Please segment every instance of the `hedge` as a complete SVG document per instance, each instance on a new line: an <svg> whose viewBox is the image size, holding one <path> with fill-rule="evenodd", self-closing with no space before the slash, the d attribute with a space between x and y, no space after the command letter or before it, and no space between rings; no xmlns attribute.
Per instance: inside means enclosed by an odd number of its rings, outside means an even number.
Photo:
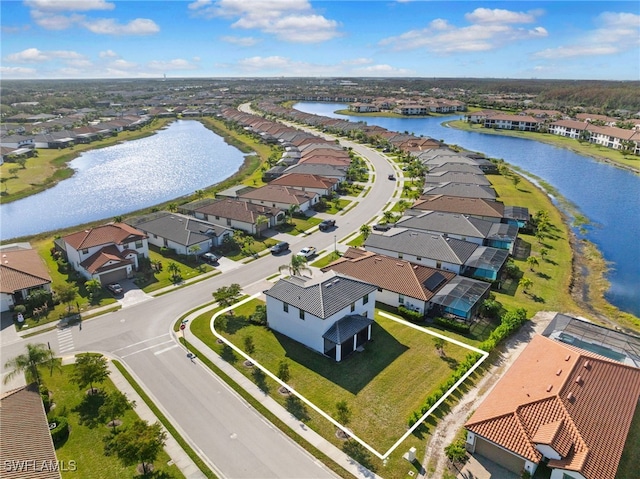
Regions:
<svg viewBox="0 0 640 479"><path fill-rule="evenodd" d="M58 417L53 417L48 420L51 434L54 444L57 444L64 440L68 437L69 430L69 426L68 421L65 417L60 416ZM56 424L52 429L51 424Z"/></svg>
<svg viewBox="0 0 640 479"><path fill-rule="evenodd" d="M446 329L450 330L464 334L468 334L470 331L470 325L466 323L462 323L462 322L447 318L441 317L434 317L434 324L441 326Z"/></svg>

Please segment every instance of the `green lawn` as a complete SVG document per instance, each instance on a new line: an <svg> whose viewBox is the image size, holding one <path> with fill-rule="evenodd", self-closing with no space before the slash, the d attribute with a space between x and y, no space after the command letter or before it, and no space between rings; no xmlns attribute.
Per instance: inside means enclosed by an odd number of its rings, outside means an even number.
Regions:
<svg viewBox="0 0 640 479"><path fill-rule="evenodd" d="M117 479L136 476L135 466L126 467L114 456L104 456L103 439L110 434L111 428L96 419L96 411L104 399L104 395L90 396L69 380L74 365L68 365L50 375L48 370L42 372L43 382L53 394L52 401L56 406L49 415L54 416L66 416L69 422L70 430L68 439L56 448L57 459L66 463L75 460L77 471L62 472L62 478L105 479ZM170 457L163 451L154 463L155 472L147 476L160 479L183 478L184 476L175 465L167 466ZM128 411L122 418L124 427L133 422L137 415L134 411ZM113 383L108 380L99 386L102 392L107 393L115 390Z"/></svg>
<svg viewBox="0 0 640 479"><path fill-rule="evenodd" d="M298 235L303 233L309 229L313 227L318 225L322 220L318 218L314 217L307 217L303 218L295 216L293 218L293 225L289 222L278 225L275 229L280 232L288 233L294 235Z"/></svg>
<svg viewBox="0 0 640 479"><path fill-rule="evenodd" d="M446 358L440 358L436 353L431 336L377 315L372 334L374 341L367 344L364 352L355 354L341 363L337 363L291 340L264 327L251 323L246 319L260 302L254 300L239 307L232 317L224 318L224 336L240 349L244 349L245 338L251 336L256 350L251 356L276 375L280 361L287 360L291 374L290 385L329 415L335 416L335 404L341 400L346 400L353 414L348 427L380 452L386 452L406 431L406 422L411 413L421 405L425 397L439 386L466 355L468 350L448 343L446 347ZM253 370L245 367L236 355L216 342L208 327L212 313L207 313L194 320L191 330L212 349L235 365L245 375L252 378ZM330 440L335 428L327 422L313 420L306 423ZM286 405L286 399L279 394L274 384L265 383L275 399Z"/></svg>
<svg viewBox="0 0 640 479"><path fill-rule="evenodd" d="M351 201L343 199L339 199L336 201L331 201L327 203L327 209L323 212L330 214L336 214L342 211L350 205Z"/></svg>
<svg viewBox="0 0 640 479"><path fill-rule="evenodd" d="M636 407L636 409L630 429L616 475L616 479L632 479L638 477L638 472L640 469L640 447L637 446L640 444L640 407Z"/></svg>
<svg viewBox="0 0 640 479"><path fill-rule="evenodd" d="M332 252L331 253L319 259L311 264L311 266L319 268L325 267L326 266L330 263L340 258L341 257L340 253Z"/></svg>
<svg viewBox="0 0 640 479"><path fill-rule="evenodd" d="M173 284L168 266L172 262L176 264L180 269L180 275L183 280L191 279L214 269L211 265L195 260L194 256L187 257L169 252L163 252L158 248L154 246L149 246L149 257L151 261L161 261L163 266L160 272L144 274L140 273L136 275L136 282L145 292L149 293Z"/></svg>

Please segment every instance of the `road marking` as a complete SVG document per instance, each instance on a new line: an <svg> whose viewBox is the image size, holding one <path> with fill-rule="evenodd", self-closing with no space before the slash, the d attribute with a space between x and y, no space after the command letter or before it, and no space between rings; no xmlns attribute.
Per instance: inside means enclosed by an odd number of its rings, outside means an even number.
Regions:
<svg viewBox="0 0 640 479"><path fill-rule="evenodd" d="M127 357L156 347L161 345L166 344L173 342L174 341L170 339L170 340L147 347L122 356L120 357L123 359Z"/></svg>
<svg viewBox="0 0 640 479"><path fill-rule="evenodd" d="M154 355L158 355L175 348L180 346L178 345L180 344L175 344L171 346L170 346L159 351L154 352Z"/></svg>
<svg viewBox="0 0 640 479"><path fill-rule="evenodd" d="M58 329L57 332L58 343L59 349L58 353L61 353L73 350L74 348L73 334L71 329Z"/></svg>
<svg viewBox="0 0 640 479"><path fill-rule="evenodd" d="M135 343L133 343L127 346L119 348L110 352L114 353L143 343L149 341L167 336L170 336L169 332L161 335L143 340Z"/></svg>

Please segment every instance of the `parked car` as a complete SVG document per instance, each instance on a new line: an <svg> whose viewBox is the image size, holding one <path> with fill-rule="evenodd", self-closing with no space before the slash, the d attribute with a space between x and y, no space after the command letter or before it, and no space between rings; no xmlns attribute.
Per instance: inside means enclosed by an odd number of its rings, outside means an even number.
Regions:
<svg viewBox="0 0 640 479"><path fill-rule="evenodd" d="M395 174L389 174L388 177L389 180L394 180L396 179L394 175Z"/></svg>
<svg viewBox="0 0 640 479"><path fill-rule="evenodd" d="M273 254L277 254L289 250L289 244L286 242L280 242L270 248L270 252Z"/></svg>
<svg viewBox="0 0 640 479"><path fill-rule="evenodd" d="M202 255L202 259L206 262L212 264L217 264L219 261L219 257L212 253L208 252L209 253L205 253Z"/></svg>
<svg viewBox="0 0 640 479"><path fill-rule="evenodd" d="M297 253L297 256L301 256L307 259L308 259L316 255L317 251L317 249L316 248L311 246L312 247L306 247L301 250L301 251Z"/></svg>
<svg viewBox="0 0 640 479"><path fill-rule="evenodd" d="M322 221L318 226L319 230L321 231L325 231L335 226L336 222L334 221L336 220L329 219Z"/></svg>
<svg viewBox="0 0 640 479"><path fill-rule="evenodd" d="M391 229L391 225L386 223L377 223L372 226L373 231L374 230L379 231L387 231Z"/></svg>
<svg viewBox="0 0 640 479"><path fill-rule="evenodd" d="M123 289L119 283L111 283L106 286L106 287L111 293L115 295L119 295L123 294Z"/></svg>

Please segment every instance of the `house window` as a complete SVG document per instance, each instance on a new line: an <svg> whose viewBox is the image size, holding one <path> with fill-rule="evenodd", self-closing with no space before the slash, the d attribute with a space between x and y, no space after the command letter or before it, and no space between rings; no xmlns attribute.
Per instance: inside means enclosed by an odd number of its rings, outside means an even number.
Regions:
<svg viewBox="0 0 640 479"><path fill-rule="evenodd" d="M403 305L405 300L405 299L404 295L400 294L399 293L398 300L399 304Z"/></svg>
<svg viewBox="0 0 640 479"><path fill-rule="evenodd" d="M350 308L350 312L354 312L355 310L355 303L351 303Z"/></svg>
<svg viewBox="0 0 640 479"><path fill-rule="evenodd" d="M304 310L300 309L299 310L299 317L301 320L305 320L305 314Z"/></svg>
<svg viewBox="0 0 640 479"><path fill-rule="evenodd" d="M398 253L398 257L399 259L403 259L403 255L402 253Z"/></svg>
<svg viewBox="0 0 640 479"><path fill-rule="evenodd" d="M139 240L135 242L135 245L136 249L144 247L143 246L143 241L141 240Z"/></svg>
<svg viewBox="0 0 640 479"><path fill-rule="evenodd" d="M421 261L422 259L422 257L421 256L417 256L416 259L417 261Z"/></svg>
<svg viewBox="0 0 640 479"><path fill-rule="evenodd" d="M289 311L289 307L288 303L283 303L283 308L284 312L288 312Z"/></svg>
<svg viewBox="0 0 640 479"><path fill-rule="evenodd" d="M84 249L82 249L82 254L88 254L89 250L86 248Z"/></svg>
<svg viewBox="0 0 640 479"><path fill-rule="evenodd" d="M220 217L219 216L215 216L216 221L217 220L220 220Z"/></svg>
<svg viewBox="0 0 640 479"><path fill-rule="evenodd" d="M378 290L380 292L384 291L383 290L383 289L379 287Z"/></svg>
<svg viewBox="0 0 640 479"><path fill-rule="evenodd" d="M367 293L363 298L363 305L367 304L369 301L369 296Z"/></svg>
<svg viewBox="0 0 640 479"><path fill-rule="evenodd" d="M442 262L438 261L436 263L436 267L437 269L441 269L442 267Z"/></svg>
<svg viewBox="0 0 640 479"><path fill-rule="evenodd" d="M226 223L229 227L231 224L231 219L227 218L229 219L226 219Z"/></svg>

